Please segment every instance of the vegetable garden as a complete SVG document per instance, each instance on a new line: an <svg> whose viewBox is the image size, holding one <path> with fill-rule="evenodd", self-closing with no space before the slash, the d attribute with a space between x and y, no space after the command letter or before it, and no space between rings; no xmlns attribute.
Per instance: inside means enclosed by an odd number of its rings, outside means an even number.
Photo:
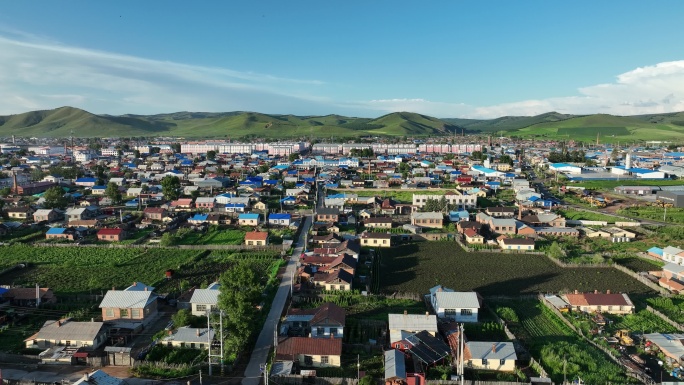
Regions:
<svg viewBox="0 0 684 385"><path fill-rule="evenodd" d="M538 301L534 300L510 301L500 304L504 310L497 309L497 313L509 313L513 309L520 323L509 323L509 328L528 348L533 357L537 359L547 371L554 382L561 383L565 374L569 381L580 377L586 384L625 383L636 383L633 379L627 377L621 367L611 361L603 352L584 341L576 334L555 314Z"/></svg>
<svg viewBox="0 0 684 385"><path fill-rule="evenodd" d="M23 262L28 265L24 268L12 271L11 273L0 275L0 284L17 285L34 285L38 283L43 287L49 287L58 293L82 293L107 290L115 287L122 289L130 285L133 281L140 281L152 286L167 285L164 272L169 269L175 270L174 278L187 280L186 286L199 285L205 281L215 279L232 264L240 260L251 260L265 276L281 262L276 252L257 252L233 250L215 251L209 256L207 251L151 248L51 247L35 247L23 245L14 245L0 249L3 256L0 262L0 271Z"/></svg>
<svg viewBox="0 0 684 385"><path fill-rule="evenodd" d="M606 291L651 294L651 289L616 269L605 267L562 268L550 261L547 257L540 255L501 253L467 253L457 243L449 241L436 241L411 244L385 250L379 250L380 259L379 273L381 290L385 293L409 293L414 295L427 294L429 288L439 284L461 291L474 290L485 296L514 295L529 293L569 291L575 290L586 291Z"/></svg>

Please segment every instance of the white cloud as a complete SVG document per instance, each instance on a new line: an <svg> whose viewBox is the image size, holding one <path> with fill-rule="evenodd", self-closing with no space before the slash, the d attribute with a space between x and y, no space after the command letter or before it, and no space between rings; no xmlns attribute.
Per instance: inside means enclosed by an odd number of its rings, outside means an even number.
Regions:
<svg viewBox="0 0 684 385"><path fill-rule="evenodd" d="M397 111L412 111L438 117L490 118L514 115L523 116L540 114L552 111L569 114L581 114L604 113L616 115L633 115L684 111L684 61L673 61L640 68L618 75L615 82L579 88L578 95L534 100L526 100L487 106L475 106L463 103L452 103L438 102L417 98L373 100L357 104L370 109L386 112Z"/></svg>
<svg viewBox="0 0 684 385"><path fill-rule="evenodd" d="M626 115L684 111L684 61L673 61L642 67L617 75L614 82L578 88L576 95L481 106L466 103L437 101L420 98L371 99L360 96L354 101L344 101L335 98L340 86L333 83L311 79L297 79L257 73L155 60L65 45L46 38L0 27L0 114L17 113L38 109L46 109L69 105L95 112L112 114L135 113L144 114L187 110L194 111L225 111L248 110L268 113L319 114L333 113L373 117L396 111L409 111L439 117L492 118L508 115L534 115L551 111L574 114L604 113Z"/></svg>
<svg viewBox="0 0 684 385"><path fill-rule="evenodd" d="M161 61L68 46L27 35L20 38L0 37L0 52L4 53L0 65L0 114L24 112L33 109L45 109L68 105L79 107L98 113L145 113L168 112L184 110L213 111L252 110L263 112L305 113L325 107L325 99L314 94L326 84L317 80L284 78L271 75Z"/></svg>

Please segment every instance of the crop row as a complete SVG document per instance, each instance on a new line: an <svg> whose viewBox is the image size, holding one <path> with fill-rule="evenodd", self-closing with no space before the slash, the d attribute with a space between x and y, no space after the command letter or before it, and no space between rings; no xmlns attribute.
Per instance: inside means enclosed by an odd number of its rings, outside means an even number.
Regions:
<svg viewBox="0 0 684 385"><path fill-rule="evenodd" d="M510 329L528 348L533 357L537 359L547 371L554 382L561 383L565 374L570 379L580 378L586 383L630 383L632 380L624 374L622 369L608 358L605 354L579 337L555 314L538 301L534 300L505 302L505 306L512 308L521 322L509 325Z"/></svg>
<svg viewBox="0 0 684 385"><path fill-rule="evenodd" d="M605 291L637 293L651 293L651 289L623 273L612 268L561 268L542 255L495 253L466 253L456 242L444 241L411 244L381 251L380 272L381 288L386 293L402 292L421 295L427 293L429 288L439 284L458 290L465 291L474 290L485 296L507 295L525 293L552 292L577 290L584 291Z"/></svg>

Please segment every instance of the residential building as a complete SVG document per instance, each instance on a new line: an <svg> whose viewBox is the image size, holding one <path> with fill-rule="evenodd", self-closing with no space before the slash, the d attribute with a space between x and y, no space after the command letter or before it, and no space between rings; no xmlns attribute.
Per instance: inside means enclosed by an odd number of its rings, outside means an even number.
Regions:
<svg viewBox="0 0 684 385"><path fill-rule="evenodd" d="M499 247L504 250L532 251L535 250L535 243L534 239L524 238L510 238L503 236L498 238Z"/></svg>
<svg viewBox="0 0 684 385"><path fill-rule="evenodd" d="M628 295L623 293L612 293L609 291L602 293L596 291L592 293L580 293L576 291L571 294L567 294L561 297L569 304L571 309L588 313L601 312L612 314L633 314L635 307Z"/></svg>
<svg viewBox="0 0 684 385"><path fill-rule="evenodd" d="M434 228L442 228L444 219L442 214L438 212L415 212L411 214L411 225L423 227Z"/></svg>
<svg viewBox="0 0 684 385"><path fill-rule="evenodd" d="M157 312L157 296L152 291L146 290L141 291L135 290L108 290L99 306L102 310L102 317L104 321L115 320L122 320L141 321L145 323L153 318Z"/></svg>
<svg viewBox="0 0 684 385"><path fill-rule="evenodd" d="M215 336L215 332L213 329L201 328L194 328L187 326L183 326L169 332L167 336L163 337L159 343L168 347L181 348L201 349L202 350L208 349L211 340L212 343Z"/></svg>
<svg viewBox="0 0 684 385"><path fill-rule="evenodd" d="M123 229L117 228L102 228L97 233L97 239L103 241L115 242L119 242L123 240L125 234Z"/></svg>
<svg viewBox="0 0 684 385"><path fill-rule="evenodd" d="M491 342L469 341L465 343L464 356L465 367L478 370L490 370L508 372L513 372L515 369L515 363L517 359L513 342Z"/></svg>
<svg viewBox="0 0 684 385"><path fill-rule="evenodd" d="M428 200L436 200L438 201L444 198L448 204L456 208L468 209L477 207L477 196L471 195L466 195L455 191L453 192L449 192L444 195L430 194L413 194L413 199L412 204L417 207L421 208L424 207Z"/></svg>
<svg viewBox="0 0 684 385"><path fill-rule="evenodd" d="M367 228L374 228L391 229L393 224L392 218L387 217L371 217L373 218L368 218L363 221L364 226Z"/></svg>
<svg viewBox="0 0 684 385"><path fill-rule="evenodd" d="M360 236L361 246L370 247L392 247L392 235L387 233L381 233L369 232L365 231Z"/></svg>
<svg viewBox="0 0 684 385"><path fill-rule="evenodd" d="M253 231L245 233L245 245L254 246L265 246L268 244L268 240L269 234L266 232Z"/></svg>
<svg viewBox="0 0 684 385"><path fill-rule="evenodd" d="M268 223L272 225L283 226L289 226L291 223L292 219L292 215L288 213L272 213L268 215Z"/></svg>
<svg viewBox="0 0 684 385"><path fill-rule="evenodd" d="M258 226L261 222L261 215L257 213L243 213L238 216L238 224L241 226Z"/></svg>
<svg viewBox="0 0 684 385"><path fill-rule="evenodd" d="M299 363L303 367L341 367L342 338L317 338L295 337L289 337L278 342L276 349L275 359L279 361L294 361Z"/></svg>
<svg viewBox="0 0 684 385"><path fill-rule="evenodd" d="M208 310L212 312L218 310L218 297L220 293L220 286L216 281L207 287L207 289L195 289L189 302L191 305L191 313L196 316L202 316L206 315Z"/></svg>
<svg viewBox="0 0 684 385"><path fill-rule="evenodd" d="M439 285L430 289L430 300L438 318L452 320L458 322L478 322L478 315L481 304L480 299L476 292L456 292L453 290Z"/></svg>
<svg viewBox="0 0 684 385"><path fill-rule="evenodd" d="M388 314L388 325L390 338L389 340L392 347L396 341L402 341L407 334L417 333L421 331L426 331L433 336L436 336L438 332L437 323L437 316L428 313L422 314L408 314L405 311L404 314Z"/></svg>
<svg viewBox="0 0 684 385"><path fill-rule="evenodd" d="M39 209L34 212L33 215L34 222L38 223L39 222L52 222L57 220L62 216L54 209Z"/></svg>
<svg viewBox="0 0 684 385"><path fill-rule="evenodd" d="M107 334L105 331L103 322L77 322L69 319L52 320L46 321L38 332L24 340L26 348L45 349L55 346L67 346L92 350L96 349L106 342Z"/></svg>
<svg viewBox="0 0 684 385"><path fill-rule="evenodd" d="M340 211L335 208L318 208L316 213L315 222L327 222L332 223L339 222L340 216Z"/></svg>

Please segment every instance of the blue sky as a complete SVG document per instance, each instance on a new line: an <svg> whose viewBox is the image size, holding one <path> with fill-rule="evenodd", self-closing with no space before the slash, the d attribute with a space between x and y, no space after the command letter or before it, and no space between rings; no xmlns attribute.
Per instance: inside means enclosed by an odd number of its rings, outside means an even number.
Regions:
<svg viewBox="0 0 684 385"><path fill-rule="evenodd" d="M158 113L184 110L203 111L249 110L270 113L318 114L334 113L372 117L395 111L412 111L440 117L490 118L505 115L531 115L545 112L635 114L684 110L684 59L682 51L684 2L678 1L565 2L557 1L326 1L254 1L240 2L136 1L4 2L0 4L0 74L0 115L70 105L98 113Z"/></svg>

